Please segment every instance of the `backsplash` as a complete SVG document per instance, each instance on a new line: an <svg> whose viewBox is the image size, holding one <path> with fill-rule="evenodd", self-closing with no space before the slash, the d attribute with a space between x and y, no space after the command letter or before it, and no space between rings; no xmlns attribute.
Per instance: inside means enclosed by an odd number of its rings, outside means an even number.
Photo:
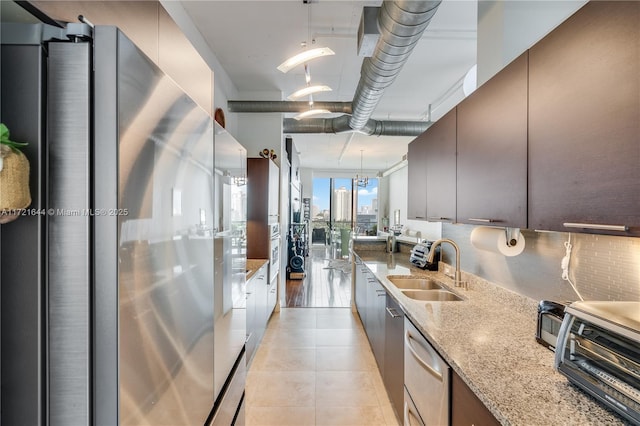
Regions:
<svg viewBox="0 0 640 426"><path fill-rule="evenodd" d="M453 240L460 246L462 270L478 276L503 287L537 300L576 301L578 297L568 282L562 279L561 261L565 254L564 244L570 237L572 246L571 261L569 267L569 277L585 300L615 300L640 301L640 238L620 237L571 233L522 231L526 241L525 251L516 257L506 257L499 254L477 249L470 244L470 235L475 226L443 224L442 236ZM444 261L450 265L454 264L454 252L450 245L444 244Z"/></svg>

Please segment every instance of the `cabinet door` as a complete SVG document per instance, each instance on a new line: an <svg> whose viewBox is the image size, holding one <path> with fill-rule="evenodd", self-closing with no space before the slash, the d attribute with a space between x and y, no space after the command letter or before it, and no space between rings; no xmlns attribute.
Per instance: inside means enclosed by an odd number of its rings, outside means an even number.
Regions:
<svg viewBox="0 0 640 426"><path fill-rule="evenodd" d="M366 325L365 329L377 364L381 374L384 374L385 319L386 311L386 292L381 284L369 273L368 285L367 302Z"/></svg>
<svg viewBox="0 0 640 426"><path fill-rule="evenodd" d="M355 302L357 311L364 326L366 322L366 310L367 288L367 280L365 275L365 271L366 267L360 261L356 261L355 270L356 273L355 278Z"/></svg>
<svg viewBox="0 0 640 426"><path fill-rule="evenodd" d="M529 228L560 231L608 233L615 235L640 235L640 25L640 2L590 2L530 49L529 166ZM624 225L630 228L628 232L603 229L588 229L579 225Z"/></svg>
<svg viewBox="0 0 640 426"><path fill-rule="evenodd" d="M268 259L270 255L268 231L270 190L268 186L269 166L271 160L260 158L247 158L247 172L248 176L247 187L247 258L260 259Z"/></svg>
<svg viewBox="0 0 640 426"><path fill-rule="evenodd" d="M268 284L268 265L265 265L256 273L256 277L251 280L254 281L254 290L256 309L255 331L256 337L256 344L259 344L263 336L266 329L266 321L268 317L267 312L267 306L268 298L267 294Z"/></svg>
<svg viewBox="0 0 640 426"><path fill-rule="evenodd" d="M456 373L452 373L451 388L451 426L470 426L474 425L483 426L498 426L500 424L485 406L468 387Z"/></svg>
<svg viewBox="0 0 640 426"><path fill-rule="evenodd" d="M454 108L435 123L426 131L425 148L426 190L426 212L428 221L445 221L452 222L456 220L456 109Z"/></svg>
<svg viewBox="0 0 640 426"><path fill-rule="evenodd" d="M457 106L457 221L462 223L483 224L525 228L527 224L527 55L526 51Z"/></svg>
<svg viewBox="0 0 640 426"><path fill-rule="evenodd" d="M269 199L268 202L268 215L272 217L279 215L279 190L280 192L279 178L280 178L278 166L269 159L268 192Z"/></svg>
<svg viewBox="0 0 640 426"><path fill-rule="evenodd" d="M384 364L384 372L383 379L387 393L395 410L402 424L403 416L404 378L404 315L402 309L387 293L386 298L385 335Z"/></svg>
<svg viewBox="0 0 640 426"><path fill-rule="evenodd" d="M254 281L253 279L246 282L246 341L245 345L247 365L250 364L257 345L257 341L256 304L256 299Z"/></svg>
<svg viewBox="0 0 640 426"><path fill-rule="evenodd" d="M269 285L267 291L267 305L265 323L268 322L269 319L274 310L277 303L277 283L278 281L276 276Z"/></svg>
<svg viewBox="0 0 640 426"><path fill-rule="evenodd" d="M407 209L407 218L417 220L426 220L427 216L427 188L426 169L425 165L426 159L425 141L427 136L425 132L409 144L407 157L408 165L408 183L407 188L410 188Z"/></svg>

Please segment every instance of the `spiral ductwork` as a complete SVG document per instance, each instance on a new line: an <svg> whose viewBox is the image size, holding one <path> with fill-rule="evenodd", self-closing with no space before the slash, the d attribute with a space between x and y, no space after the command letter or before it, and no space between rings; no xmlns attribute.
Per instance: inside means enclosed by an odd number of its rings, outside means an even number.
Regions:
<svg viewBox="0 0 640 426"><path fill-rule="evenodd" d="M352 116L349 122L350 127L355 130L361 130L366 124L380 100L385 90L395 79L406 62L430 21L434 15L441 1L407 1L384 1L379 11L378 22L380 37L372 57L364 59L361 69L361 78L358 84L352 103Z"/></svg>
<svg viewBox="0 0 640 426"><path fill-rule="evenodd" d="M315 134L324 133L333 133L335 134L355 131L349 125L350 116L344 115L339 117L328 119L323 119L319 118L313 119L297 120L289 118L284 119L284 133L288 133L292 134L299 133ZM369 119L362 128L356 132L372 136L417 136L424 132L432 123L428 122L404 121L381 121Z"/></svg>
<svg viewBox="0 0 640 426"><path fill-rule="evenodd" d="M340 133L354 131L370 135L405 136L418 136L432 123L416 121L379 121L370 119L387 86L392 84L406 62L439 7L441 0L422 1L408 0L393 1L385 0L380 8L378 15L379 39L372 56L364 59L361 68L361 75L352 102L316 102L313 106L327 109L332 112L340 112L351 114L329 119L307 119L298 121L291 119L284 119L284 133ZM308 104L301 102L273 101L228 101L230 112L300 112L308 108Z"/></svg>
<svg viewBox="0 0 640 426"><path fill-rule="evenodd" d="M306 101L228 101L228 107L230 112L245 113L286 113L303 112L309 110L309 103ZM326 109L334 113L339 113L352 114L351 102L329 102L317 101L313 104L315 108Z"/></svg>

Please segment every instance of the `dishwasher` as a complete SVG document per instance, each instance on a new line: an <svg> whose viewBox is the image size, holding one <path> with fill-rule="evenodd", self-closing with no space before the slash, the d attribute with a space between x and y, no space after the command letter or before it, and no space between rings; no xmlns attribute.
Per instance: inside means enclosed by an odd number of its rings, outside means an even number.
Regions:
<svg viewBox="0 0 640 426"><path fill-rule="evenodd" d="M450 368L412 323L405 316L404 335L404 381L405 385L404 408L404 425L440 426L449 424L449 406Z"/></svg>

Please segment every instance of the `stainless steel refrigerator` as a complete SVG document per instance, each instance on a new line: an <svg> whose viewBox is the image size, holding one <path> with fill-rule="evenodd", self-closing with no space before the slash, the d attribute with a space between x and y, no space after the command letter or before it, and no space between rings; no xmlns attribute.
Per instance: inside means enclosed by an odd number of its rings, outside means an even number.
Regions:
<svg viewBox="0 0 640 426"><path fill-rule="evenodd" d="M30 143L25 152L31 163L32 204L18 220L2 226L0 231L2 319L1 395L3 424L97 425L188 425L242 422L241 404L243 398L245 366L243 355L245 335L244 294L246 205L232 200L242 200L246 150L231 137L216 137L215 122L117 28L73 24L62 30L45 25L2 25L2 120L11 130L13 139Z"/></svg>

